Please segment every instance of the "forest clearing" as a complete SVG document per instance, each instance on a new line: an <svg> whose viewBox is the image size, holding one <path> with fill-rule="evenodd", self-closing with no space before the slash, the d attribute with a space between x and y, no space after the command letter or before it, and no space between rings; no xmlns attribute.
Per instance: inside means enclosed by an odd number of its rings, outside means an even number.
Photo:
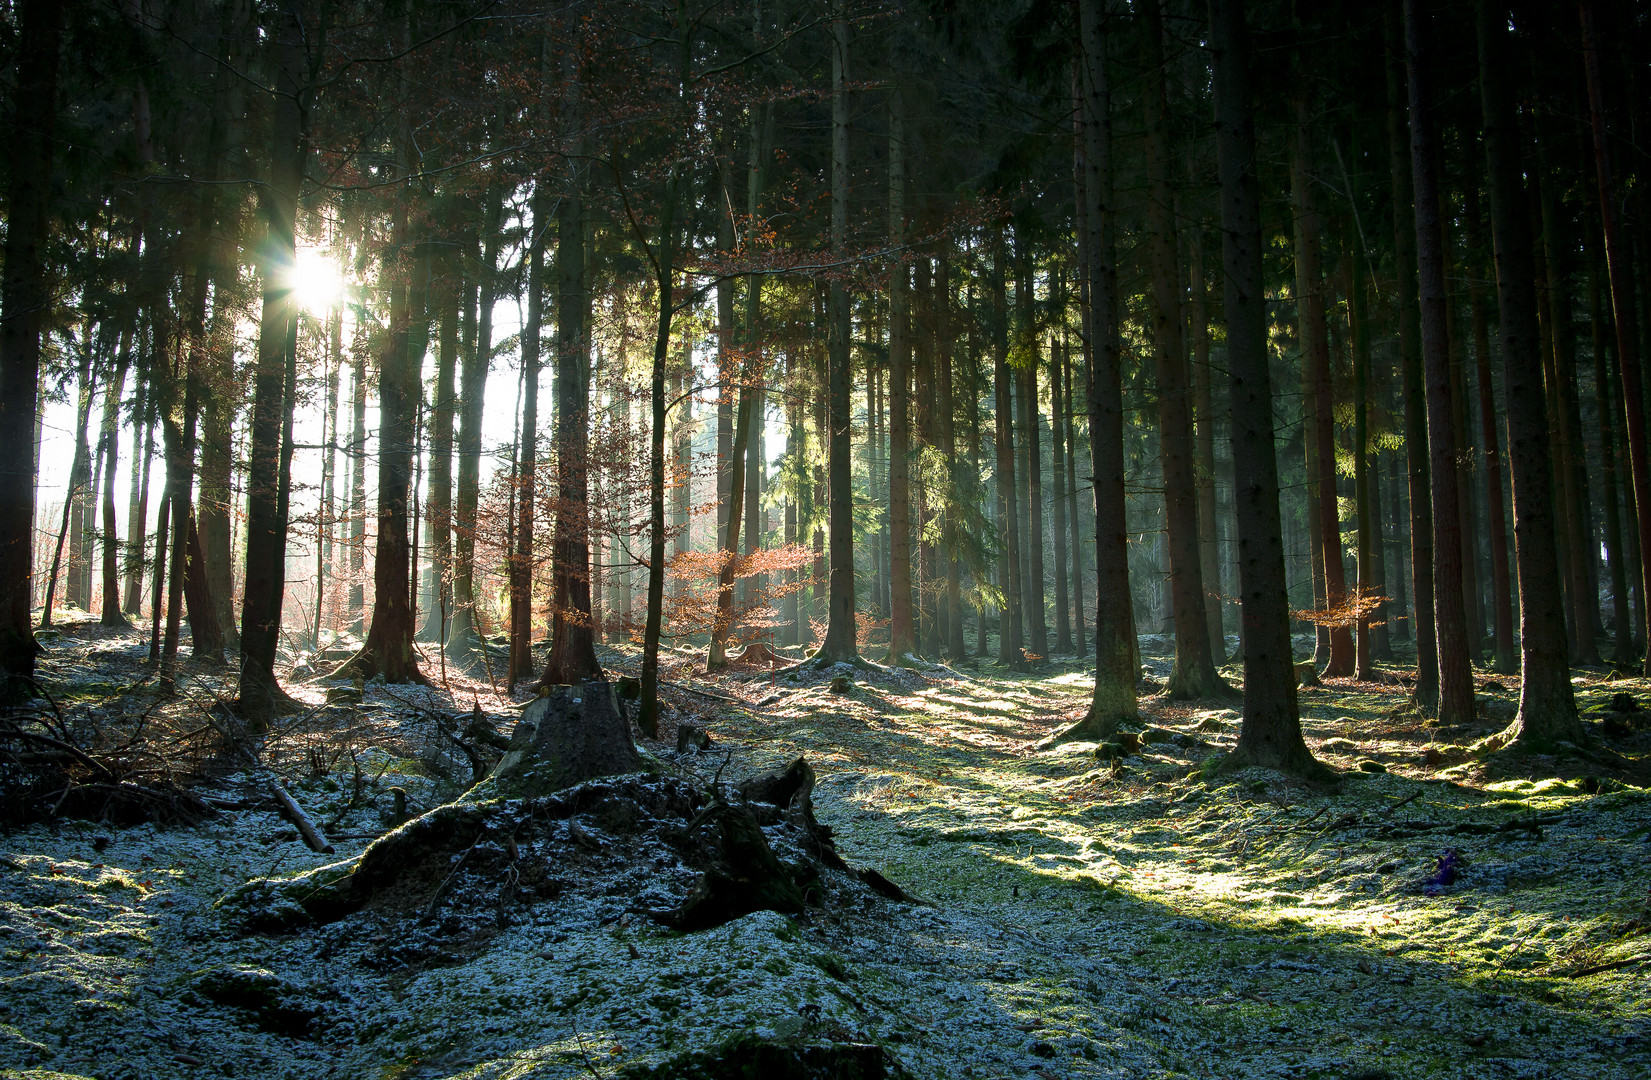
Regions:
<svg viewBox="0 0 1651 1080"><path fill-rule="evenodd" d="M1113 766L1082 741L1039 750L1038 741L1085 708L1082 663L1054 661L1036 673L996 673L990 664L855 671L841 694L828 673L795 679L750 666L707 681L684 659L668 714L711 733L704 751L643 742L666 772L712 783L778 770L802 754L816 770L812 805L850 866L874 868L918 901L901 903L840 879L798 915L763 911L687 934L635 913L640 900L669 907L685 885L641 858L599 859L596 847L548 863L563 889L549 896L527 887L536 859L477 868L433 900L443 875L425 876L410 901L373 902L338 921L245 931L221 901L251 878L292 874L352 857L389 829L399 788L410 814L456 797L470 783L467 756L433 726L461 723L475 701L505 726L512 711L473 681L452 689L369 687L364 704L327 707L265 743L264 764L326 829L337 855L309 852L250 770L206 766L207 790L230 806L193 825L58 822L13 831L0 842L2 1056L21 1077L653 1077L747 1075L688 1069L740 1037L786 1046L880 1047L874 1071L770 1072L773 1076L1068 1077L1635 1077L1651 1066L1646 848L1651 841L1651 724L1595 755L1484 764L1462 745L1500 726L1515 700L1505 678L1483 678L1480 722L1446 732L1405 706L1401 687L1335 680L1302 696L1302 725L1315 752L1344 771L1337 783L1312 787L1260 769L1219 776L1204 767L1234 742L1236 714L1143 697L1148 742ZM221 689L208 672L188 676L181 700L155 709L152 689L108 690L139 672L142 641L82 623L51 648L69 675L56 691L67 713L120 712L104 730L127 731L148 711L147 746L167 747L170 731L195 727ZM1582 674L1578 701L1589 716L1644 682ZM1167 675L1163 643L1143 642L1147 672ZM295 685L294 692L318 703L340 682ZM1455 876L1430 888L1446 851L1458 858ZM604 650L604 664L623 671L636 656Z"/></svg>

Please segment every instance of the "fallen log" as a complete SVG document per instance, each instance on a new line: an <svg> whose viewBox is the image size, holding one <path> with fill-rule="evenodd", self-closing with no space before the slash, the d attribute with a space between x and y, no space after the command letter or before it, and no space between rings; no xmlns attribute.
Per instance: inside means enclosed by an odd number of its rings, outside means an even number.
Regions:
<svg viewBox="0 0 1651 1080"><path fill-rule="evenodd" d="M334 847L327 841L313 821L300 806L293 797L277 779L269 778L268 787L272 796L280 807L283 814L297 829L308 847L313 851L324 854L334 854Z"/></svg>

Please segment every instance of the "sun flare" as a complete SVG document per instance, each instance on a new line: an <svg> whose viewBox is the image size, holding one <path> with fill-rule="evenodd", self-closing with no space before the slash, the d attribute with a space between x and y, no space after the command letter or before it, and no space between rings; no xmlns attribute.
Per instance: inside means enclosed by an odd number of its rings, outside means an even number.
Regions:
<svg viewBox="0 0 1651 1080"><path fill-rule="evenodd" d="M291 284L296 302L303 310L313 315L323 314L343 303L346 294L347 282L336 260L326 252L312 248L301 248L297 251L295 264L291 273Z"/></svg>

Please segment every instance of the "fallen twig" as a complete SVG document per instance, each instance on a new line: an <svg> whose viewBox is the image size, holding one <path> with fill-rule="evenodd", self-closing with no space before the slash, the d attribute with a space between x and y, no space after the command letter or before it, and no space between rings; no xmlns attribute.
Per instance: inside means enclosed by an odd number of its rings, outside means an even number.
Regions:
<svg viewBox="0 0 1651 1080"><path fill-rule="evenodd" d="M486 834L485 828L458 859L450 872L433 893L420 920L421 923L427 923L432 920L440 902L452 885L470 855Z"/></svg>
<svg viewBox="0 0 1651 1080"><path fill-rule="evenodd" d="M0 731L0 737L17 738L48 746L67 754L71 757L94 770L109 781L119 783L119 777L110 769L67 741L12 726Z"/></svg>
<svg viewBox="0 0 1651 1080"><path fill-rule="evenodd" d="M271 777L268 782L269 790L287 818L297 827L307 846L317 853L330 854L334 853L334 848L325 838L314 823L292 796L277 779Z"/></svg>
<svg viewBox="0 0 1651 1080"><path fill-rule="evenodd" d="M1380 812L1383 816L1389 815L1408 804L1418 799L1423 792L1420 788L1410 795L1396 803L1382 809Z"/></svg>
<svg viewBox="0 0 1651 1080"><path fill-rule="evenodd" d="M1568 977L1572 979L1582 978L1591 975L1632 966L1651 960L1651 956L1640 956L1616 961L1588 966L1570 973Z"/></svg>
<svg viewBox="0 0 1651 1080"><path fill-rule="evenodd" d="M682 683L665 680L660 680L661 685L668 686L708 698L742 706L744 701L729 696L710 691L699 689Z"/></svg>
<svg viewBox="0 0 1651 1080"><path fill-rule="evenodd" d="M68 724L57 701L45 687L30 676L18 676L30 684L49 704L58 724L57 732L63 738L68 740L71 736Z"/></svg>

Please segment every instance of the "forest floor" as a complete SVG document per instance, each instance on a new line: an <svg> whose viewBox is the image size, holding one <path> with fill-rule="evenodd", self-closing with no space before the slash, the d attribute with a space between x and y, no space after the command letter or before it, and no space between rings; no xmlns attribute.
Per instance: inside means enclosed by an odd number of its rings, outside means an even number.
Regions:
<svg viewBox="0 0 1651 1080"><path fill-rule="evenodd" d="M1097 761L1092 742L1038 750L1037 741L1083 713L1091 671L1075 658L1019 674L992 665L856 670L834 692L830 672L795 680L749 667L706 678L686 653L674 658L667 721L705 726L714 744L702 754L649 746L670 767L708 781L758 774L804 754L818 773L813 805L850 864L876 869L924 903L895 903L860 889L796 918L765 911L687 935L632 917L648 869L590 858L564 894L476 924L454 916L413 932L373 911L272 935L228 923L218 899L250 878L298 872L351 856L394 825L397 798L416 814L460 793L471 769L441 730L478 705L508 731L511 703L449 670L449 688L367 687L364 702L325 704L326 682L293 685L313 707L265 740L260 775L280 775L338 848L337 856L310 853L240 765L213 760L210 716L229 685L225 674L188 666L177 700L155 697L138 634L72 623L47 644L42 680L77 733L166 746L225 809L195 825L45 822L0 833L0 1077L632 1077L745 1032L775 1041L876 1043L914 1077L1587 1077L1642 1077L1651 1072L1651 732L1641 727L1570 758L1477 759L1467 748L1511 716L1518 680L1480 673L1482 724L1443 731L1408 707L1395 668L1382 685L1339 680L1301 695L1307 741L1342 777L1320 788L1254 769L1223 776L1208 766L1237 735L1236 703L1143 701L1156 740L1119 764ZM1578 670L1578 701L1591 716L1615 694L1651 695L1648 681ZM1159 679L1168 671L1167 643L1143 639L1144 664ZM605 650L604 663L627 670L635 655Z"/></svg>

